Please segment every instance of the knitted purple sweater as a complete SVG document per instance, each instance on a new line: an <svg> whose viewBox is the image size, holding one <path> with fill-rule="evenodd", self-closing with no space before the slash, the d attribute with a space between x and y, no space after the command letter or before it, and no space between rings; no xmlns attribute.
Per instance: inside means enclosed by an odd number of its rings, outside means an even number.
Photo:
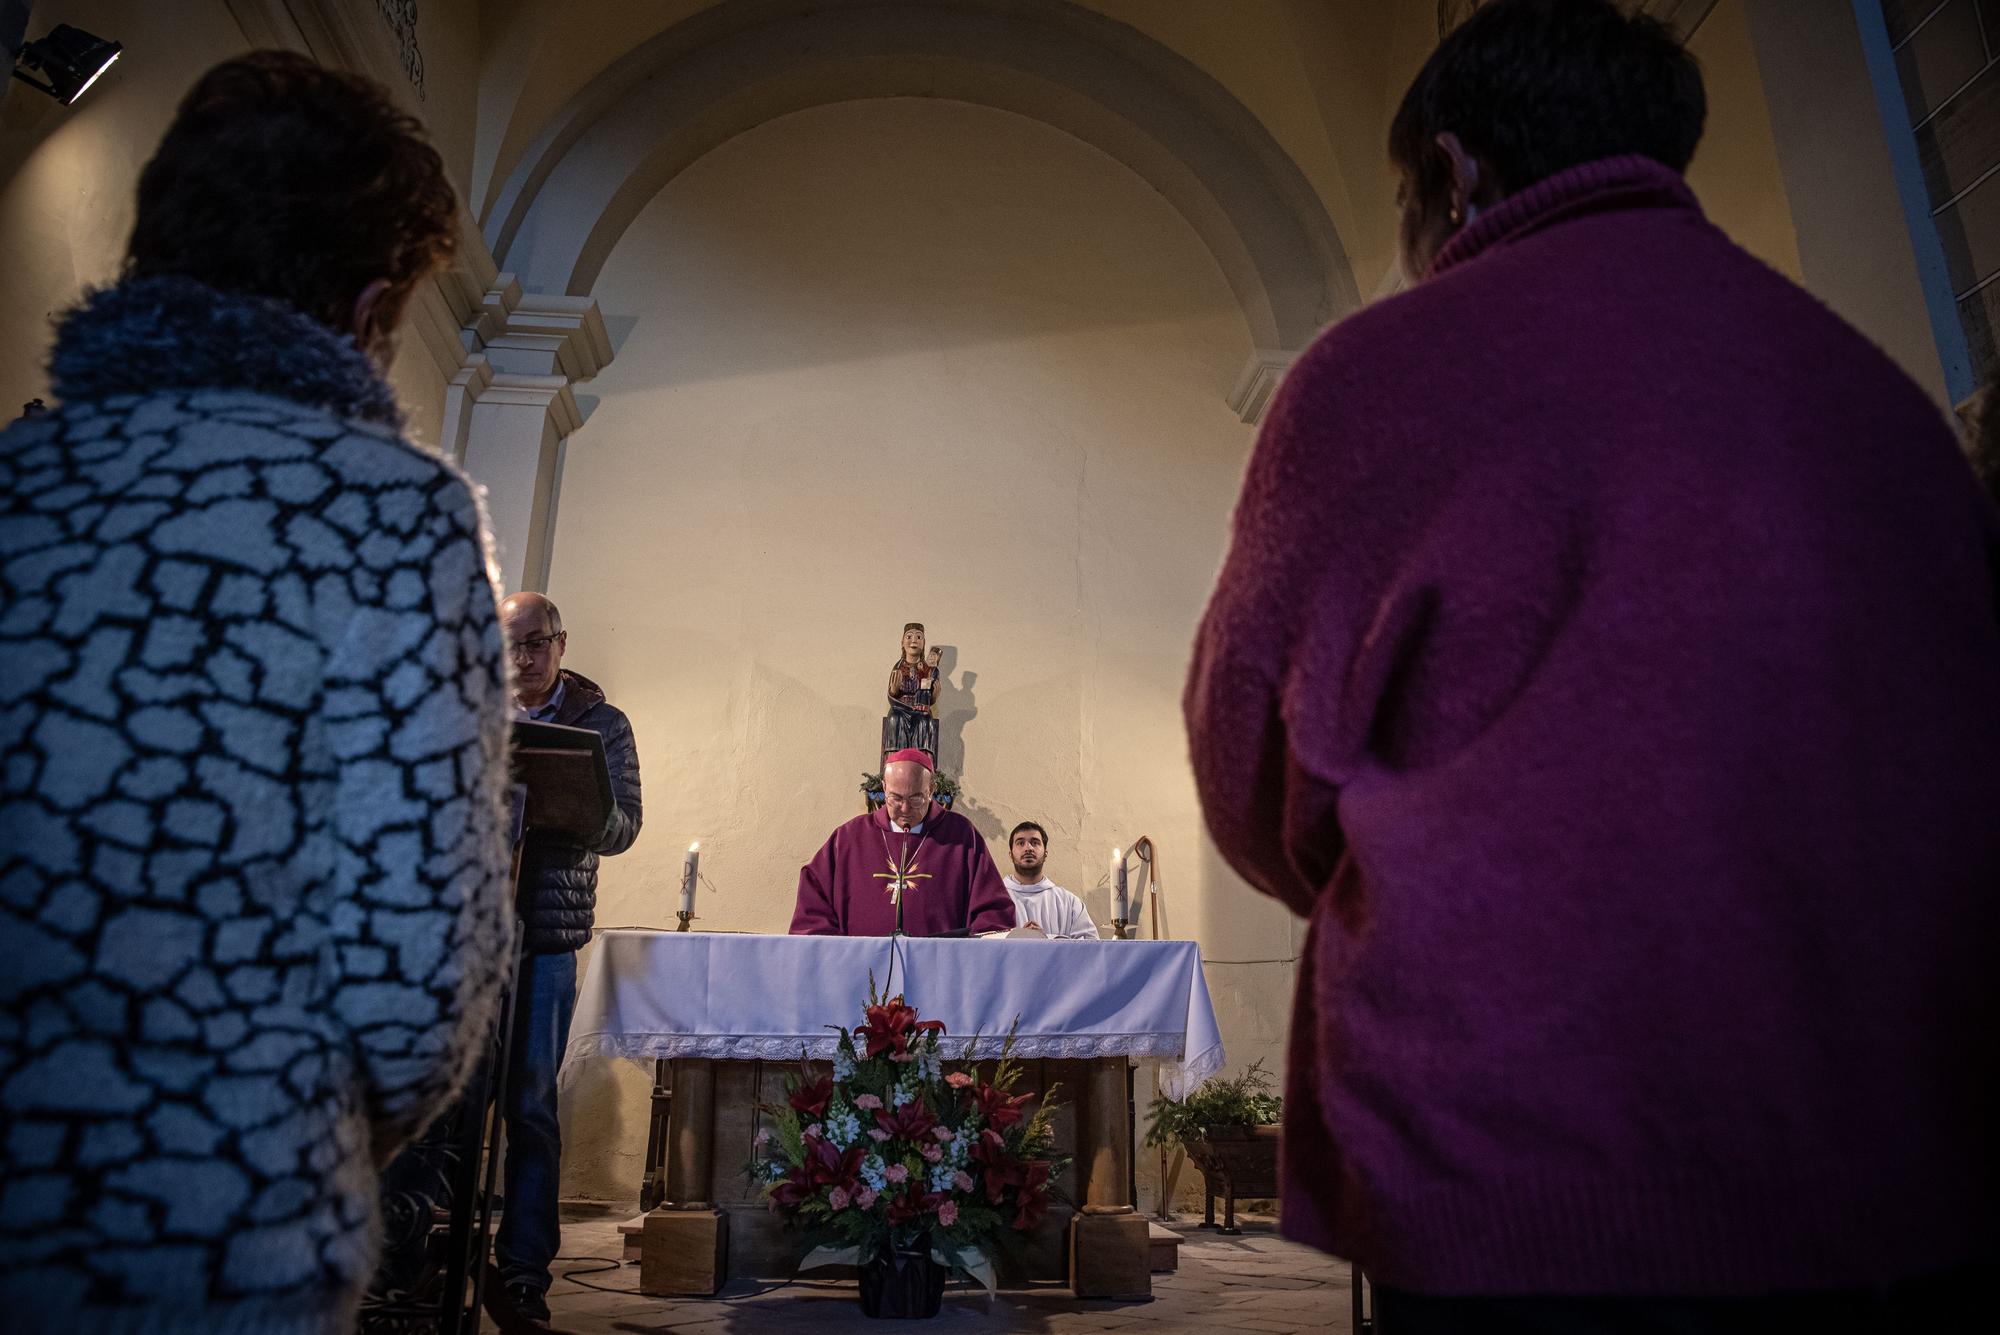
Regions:
<svg viewBox="0 0 2000 1335"><path fill-rule="evenodd" d="M1352 316L1320 339L1288 376L1250 463L1227 560L1200 632L1185 704L1199 790L1217 846L1249 882L1312 919L1288 1054L1284 1226L1289 1235L1356 1259L1383 1283L1426 1294L1740 1294L1865 1284L1956 1262L1993 1236L1997 899L2000 895L2000 528L1935 407L1875 346L1710 226L1678 175L1630 157L1587 164L1512 196L1455 237L1422 286Z"/></svg>

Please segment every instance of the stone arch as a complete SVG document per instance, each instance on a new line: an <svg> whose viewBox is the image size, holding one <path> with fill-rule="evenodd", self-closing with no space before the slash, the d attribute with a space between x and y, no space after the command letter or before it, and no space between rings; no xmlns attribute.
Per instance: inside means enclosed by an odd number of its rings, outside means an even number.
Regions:
<svg viewBox="0 0 2000 1335"><path fill-rule="evenodd" d="M1063 0L868 0L832 6L810 0L736 0L702 12L643 43L600 74L551 121L510 173L483 225L495 259L532 291L587 295L611 249L642 208L679 172L724 141L784 114L830 103L876 97L937 96L1011 111L1060 128L1121 162L1158 190L1190 223L1220 265L1258 349L1295 353L1324 325L1360 304L1350 264L1330 218L1304 175L1253 114L1204 71L1137 30Z"/></svg>

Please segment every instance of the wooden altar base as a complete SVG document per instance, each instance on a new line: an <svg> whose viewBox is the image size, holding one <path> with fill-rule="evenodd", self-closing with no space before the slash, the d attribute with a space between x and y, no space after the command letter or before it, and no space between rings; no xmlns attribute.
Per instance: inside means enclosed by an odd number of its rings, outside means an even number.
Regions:
<svg viewBox="0 0 2000 1335"><path fill-rule="evenodd" d="M657 1121L664 1142L648 1149L648 1191L666 1199L643 1217L639 1289L652 1295L712 1295L733 1278L790 1278L807 1247L801 1235L788 1229L744 1171L753 1158L755 1137L767 1121L762 1106L783 1103L787 1076L800 1070L797 1062L675 1060L657 1095L668 1105ZM1127 1059L1025 1061L1018 1091L1042 1095L1058 1084L1055 1140L1060 1151L1074 1156L1073 1164L1052 1186L1077 1206L1054 1202L1017 1254L996 1256L997 1275L1003 1288L1034 1281L1067 1283L1081 1296L1140 1298L1149 1297L1151 1244L1145 1219L1130 1209L1131 1126L1126 1101Z"/></svg>

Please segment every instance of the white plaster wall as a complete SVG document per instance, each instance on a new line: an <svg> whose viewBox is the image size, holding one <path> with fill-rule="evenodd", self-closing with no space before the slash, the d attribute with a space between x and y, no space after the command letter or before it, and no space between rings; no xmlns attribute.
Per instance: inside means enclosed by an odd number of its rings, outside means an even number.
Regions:
<svg viewBox="0 0 2000 1335"><path fill-rule="evenodd" d="M1109 920L1108 850L1149 832L1163 851L1170 936L1196 938L1218 963L1209 973L1233 1064L1278 1054L1289 1000L1295 932L1288 913L1246 890L1207 848L1192 790L1178 703L1193 628L1210 586L1252 434L1222 402L1250 341L1219 270L1185 222L1135 176L1083 144L1025 118L956 103L916 99L842 104L789 116L727 143L674 180L645 210L611 257L595 293L621 348L585 397L598 400L567 451L550 586L571 633L568 665L596 678L634 719L643 763L647 823L634 851L604 864L599 925L668 925L685 846L703 840L702 928L784 932L800 867L835 824L859 811L858 776L875 759L884 683L904 620L923 620L946 651L944 761L964 774L968 813L997 846L1015 820L1034 817L1051 830L1053 874ZM645 1131L644 1072L598 1070L565 1103L567 1193L617 1199L635 1195Z"/></svg>

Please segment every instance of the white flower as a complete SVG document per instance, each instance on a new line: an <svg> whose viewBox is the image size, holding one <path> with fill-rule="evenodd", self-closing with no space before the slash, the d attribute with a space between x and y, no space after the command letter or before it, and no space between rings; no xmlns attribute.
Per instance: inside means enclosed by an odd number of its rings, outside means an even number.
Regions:
<svg viewBox="0 0 2000 1335"><path fill-rule="evenodd" d="M852 1111L842 1110L828 1118L826 1125L826 1139L837 1148L844 1150L853 1144L862 1134L858 1116Z"/></svg>
<svg viewBox="0 0 2000 1335"><path fill-rule="evenodd" d="M914 1091L898 1083L892 1092L893 1107L901 1107L914 1100L917 1096Z"/></svg>
<svg viewBox="0 0 2000 1335"><path fill-rule="evenodd" d="M870 1189L880 1193L886 1185L886 1164L879 1155L871 1153L864 1158L859 1170L861 1178Z"/></svg>
<svg viewBox="0 0 2000 1335"><path fill-rule="evenodd" d="M838 1083L845 1083L853 1077L855 1068L853 1060L844 1049L836 1048L833 1060L833 1079Z"/></svg>

